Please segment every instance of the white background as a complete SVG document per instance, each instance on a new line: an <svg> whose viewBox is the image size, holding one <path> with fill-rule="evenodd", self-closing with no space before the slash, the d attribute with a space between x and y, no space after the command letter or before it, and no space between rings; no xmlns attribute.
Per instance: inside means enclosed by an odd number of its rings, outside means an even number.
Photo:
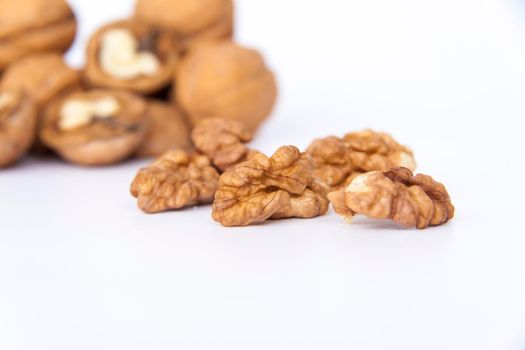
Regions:
<svg viewBox="0 0 525 350"><path fill-rule="evenodd" d="M360 219L351 227L333 213L313 220L286 220L246 228L224 229L211 220L209 207L151 216L140 213L127 189L141 161L100 169L83 169L54 160L28 159L15 168L0 172L0 350L166 349L440 349L525 349L525 241L524 214L525 6L517 0L325 0L321 1L239 0L238 5L238 39L245 44L262 49L280 78L280 101L272 119L263 128L253 146L269 153L284 143L305 148L313 138L371 127L389 132L415 150L421 171L447 184L457 208L457 218L448 225L422 232L400 229L390 224ZM67 59L74 65L81 65L85 40L100 23L130 14L132 0L75 0L81 23L80 39Z"/></svg>

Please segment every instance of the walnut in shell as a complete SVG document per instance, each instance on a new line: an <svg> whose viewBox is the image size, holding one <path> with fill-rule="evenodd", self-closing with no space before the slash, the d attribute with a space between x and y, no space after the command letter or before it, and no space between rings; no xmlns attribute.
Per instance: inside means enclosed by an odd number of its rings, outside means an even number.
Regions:
<svg viewBox="0 0 525 350"><path fill-rule="evenodd" d="M75 37L77 26L75 17L65 0L0 0L0 72L6 68L9 64L27 55L47 51L58 51L63 53L69 49Z"/></svg>
<svg viewBox="0 0 525 350"><path fill-rule="evenodd" d="M0 168L8 166L14 163L26 153L33 143L35 138L37 122L36 110L33 102L18 91L8 90L0 90Z"/></svg>
<svg viewBox="0 0 525 350"><path fill-rule="evenodd" d="M145 138L137 153L140 156L146 157L159 156L168 151L175 149L189 150L193 147L190 138L190 130L184 117L181 112L171 105L160 101L152 100L147 101L146 115L147 129Z"/></svg>
<svg viewBox="0 0 525 350"><path fill-rule="evenodd" d="M198 122L192 132L192 139L197 149L208 156L214 165L222 172L237 164L247 160L251 152L244 144L253 140L253 135L241 122L219 118L209 118Z"/></svg>
<svg viewBox="0 0 525 350"><path fill-rule="evenodd" d="M42 108L53 99L65 93L68 93L80 87L79 73L66 65L61 54L57 53L41 53L26 57L12 64L5 72L0 84L0 89L21 90L36 103L39 108Z"/></svg>
<svg viewBox="0 0 525 350"><path fill-rule="evenodd" d="M234 8L232 0L138 0L135 9L135 16L136 20L146 25L153 30L161 31L170 34L175 44L181 51L185 51L191 47L203 43L211 41L223 40L232 37L233 31L233 16Z"/></svg>
<svg viewBox="0 0 525 350"><path fill-rule="evenodd" d="M256 51L241 47L231 42L221 42L202 45L190 51L188 55L182 60L177 70L176 78L177 86L175 90L177 103L187 113L194 124L203 119L213 117L236 120L242 122L249 130L254 131L270 114L276 100L277 92L276 81L273 73L267 68L261 55Z"/></svg>
<svg viewBox="0 0 525 350"><path fill-rule="evenodd" d="M254 155L251 159L228 170L219 178L219 187L215 195L212 218L224 226L244 226L265 221L269 219L296 218L311 218L325 214L328 207L328 201L326 197L327 187L313 176L313 166L310 156L300 152L295 146L285 146L278 149L272 157L268 157L261 153Z"/></svg>
<svg viewBox="0 0 525 350"><path fill-rule="evenodd" d="M144 138L145 130L145 118L146 104L143 99L133 94L120 91L95 90L91 91L73 93L51 103L46 110L40 134L42 141L68 161L83 165L107 165L121 161L135 153Z"/></svg>
<svg viewBox="0 0 525 350"><path fill-rule="evenodd" d="M88 43L86 68L83 75L87 84L94 87L113 88L125 89L144 94L152 94L168 86L172 81L178 54L172 51L170 44L166 44L166 36L161 33L150 30L145 26L133 21L119 21L100 28L91 38Z"/></svg>
<svg viewBox="0 0 525 350"><path fill-rule="evenodd" d="M451 202L448 192L442 184L434 180L429 176L421 174L415 176L408 168L396 168L386 172L375 171L356 176L348 187L330 193L328 197L337 213L343 216L350 221L356 214L361 214L373 219L389 219L406 227L416 227L421 230L431 226L436 226L444 224L453 218L455 209Z"/></svg>
<svg viewBox="0 0 525 350"><path fill-rule="evenodd" d="M146 213L157 213L181 208L194 205L211 203L216 190L219 175L206 156L195 153L190 153L180 150L174 150L168 152L156 160L149 166L139 171L131 185L131 194L138 199L138 207Z"/></svg>

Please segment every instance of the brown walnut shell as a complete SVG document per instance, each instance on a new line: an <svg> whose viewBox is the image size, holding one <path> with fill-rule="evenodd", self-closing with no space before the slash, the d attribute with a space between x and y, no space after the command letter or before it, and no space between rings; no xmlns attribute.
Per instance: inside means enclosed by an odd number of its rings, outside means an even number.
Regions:
<svg viewBox="0 0 525 350"><path fill-rule="evenodd" d="M75 38L77 27L76 19L71 9L64 0L0 0L0 71L4 70L9 64L27 55L46 51L57 51L63 53L69 49Z"/></svg>
<svg viewBox="0 0 525 350"><path fill-rule="evenodd" d="M276 80L273 73L267 68L261 54L228 41L224 42L203 44L191 50L181 62L177 70L175 95L176 101L189 116L194 124L203 119L213 117L236 120L242 122L249 130L254 131L270 114L274 106L277 95Z"/></svg>
<svg viewBox="0 0 525 350"><path fill-rule="evenodd" d="M124 91L94 90L73 93L51 103L45 112L42 127L40 131L40 136L45 145L52 149L65 159L71 162L89 166L114 164L127 158L136 152L144 138L146 125L145 120L146 103L141 97ZM64 117L63 112L65 104L73 102L94 103L106 98L113 100L118 103L118 110L111 115L95 115L87 124L71 129L65 129L61 127L61 122Z"/></svg>

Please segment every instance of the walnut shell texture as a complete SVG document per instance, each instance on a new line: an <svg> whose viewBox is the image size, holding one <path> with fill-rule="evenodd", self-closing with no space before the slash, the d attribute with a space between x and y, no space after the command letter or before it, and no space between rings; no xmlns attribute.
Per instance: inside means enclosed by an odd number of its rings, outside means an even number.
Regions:
<svg viewBox="0 0 525 350"><path fill-rule="evenodd" d="M146 104L142 97L123 91L97 90L74 92L54 101L46 108L40 133L40 137L44 144L55 151L65 159L73 163L90 166L103 165L108 165L120 162L135 153L145 137L146 124L145 120ZM73 101L83 101L87 102L100 100L104 98L112 98L119 102L119 110L113 115L96 118L84 126L69 130L61 129L60 124L63 108L66 103Z"/></svg>
<svg viewBox="0 0 525 350"><path fill-rule="evenodd" d="M73 42L76 34L77 24L75 17L71 9L64 0L1 0L0 5L0 71L4 70L9 64L25 56L39 52L56 51L63 53L69 49Z"/></svg>
<svg viewBox="0 0 525 350"><path fill-rule="evenodd" d="M156 160L149 166L140 170L133 181L131 187L131 194L138 199L138 207L146 213L157 213L170 210L180 209L188 206L211 203L218 184L219 175L206 156L195 153L190 153L180 150L174 150L168 152Z"/></svg>
<svg viewBox="0 0 525 350"><path fill-rule="evenodd" d="M4 91L0 90L0 168L9 166L15 162L23 156L33 144L36 135L37 119L36 107L32 101L19 92L13 91Z"/></svg>
<svg viewBox="0 0 525 350"><path fill-rule="evenodd" d="M362 214L370 218L379 219L388 219L406 227L415 227L419 229L424 229L431 226L438 226L446 223L454 217L455 210L445 186L434 180L429 176L421 174L415 176L408 168L396 168L386 172L370 172L355 177L348 187L332 192L328 196L336 212L348 219L357 214Z"/></svg>
<svg viewBox="0 0 525 350"><path fill-rule="evenodd" d="M194 124L203 119L213 117L236 120L242 122L249 130L254 131L270 114L276 101L277 93L276 81L274 75L266 66L262 56L256 51L242 47L229 41L224 42L203 44L190 51L177 68L175 96L176 102L187 113Z"/></svg>
<svg viewBox="0 0 525 350"><path fill-rule="evenodd" d="M190 137L190 130L183 114L170 104L164 102L153 100L149 100L147 104L146 113L147 130L145 138L138 152L138 156L147 157L159 156L170 150L176 149L189 150L193 147Z"/></svg>
<svg viewBox="0 0 525 350"><path fill-rule="evenodd" d="M278 149L272 157L268 157L261 153L254 155L251 159L228 170L219 178L219 187L215 195L212 218L224 226L244 226L265 221L269 219L298 218L311 218L325 214L328 208L328 201L326 197L326 186L317 180L313 175L313 166L310 156L300 152L295 146L285 146Z"/></svg>

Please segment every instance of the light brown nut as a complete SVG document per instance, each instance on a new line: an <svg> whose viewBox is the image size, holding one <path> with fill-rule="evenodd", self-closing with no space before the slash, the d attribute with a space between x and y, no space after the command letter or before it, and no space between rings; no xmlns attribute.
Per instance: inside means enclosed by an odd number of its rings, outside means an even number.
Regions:
<svg viewBox="0 0 525 350"><path fill-rule="evenodd" d="M137 153L138 156L147 157L159 156L168 151L175 149L189 150L193 147L190 138L190 130L184 117L181 112L171 105L160 101L153 100L149 100L147 104L146 114L147 130L145 138Z"/></svg>
<svg viewBox="0 0 525 350"><path fill-rule="evenodd" d="M227 14L231 5L231 1L227 0L138 0L135 9L135 16L138 20L151 26L174 31L185 35L197 33L212 27L222 20Z"/></svg>
<svg viewBox="0 0 525 350"><path fill-rule="evenodd" d="M37 120L36 109L33 102L27 98L20 92L9 90L0 90L0 168L8 166L15 162L25 154L34 142L36 132Z"/></svg>
<svg viewBox="0 0 525 350"><path fill-rule="evenodd" d="M118 21L105 26L96 32L88 42L86 67L83 73L84 79L89 86L108 88L120 88L143 94L152 94L168 86L172 81L178 54L164 44L165 37L161 33L154 31L136 22L130 21Z"/></svg>
<svg viewBox="0 0 525 350"><path fill-rule="evenodd" d="M6 68L9 64L27 55L47 51L58 51L63 53L69 49L76 35L77 24L73 13L67 3L63 0L0 0L0 72Z"/></svg>
<svg viewBox="0 0 525 350"><path fill-rule="evenodd" d="M65 93L68 93L80 87L80 81L78 72L67 66L60 53L42 53L26 57L12 64L5 72L0 84L0 88L4 89L19 90L23 91L29 97L34 100L39 108L42 108L53 99Z"/></svg>
<svg viewBox="0 0 525 350"><path fill-rule="evenodd" d="M214 165L222 172L226 171L227 169L246 160L251 151L244 144L253 140L253 134L240 122L219 118L210 118L199 121L192 132L192 139L197 149L208 156Z"/></svg>
<svg viewBox="0 0 525 350"><path fill-rule="evenodd" d="M219 175L206 156L195 153L190 153L180 150L174 150L166 153L147 167L140 170L131 185L131 194L138 199L138 207L146 213L155 213L172 210L194 205L211 203L216 190Z"/></svg>
<svg viewBox="0 0 525 350"><path fill-rule="evenodd" d="M417 168L413 153L409 148L400 144L392 138L389 134L377 132L370 130L366 130L362 132L350 133L344 136L344 141L351 150L350 156L352 164L355 170L363 172L376 171L387 171L396 167L404 167L413 171Z"/></svg>
<svg viewBox="0 0 525 350"><path fill-rule="evenodd" d="M406 227L416 227L421 230L431 226L436 226L444 224L453 218L455 210L445 187L428 176L421 174L414 176L408 168L396 168L384 173L376 171L363 174L354 178L350 185L335 192L331 192L328 196L337 213L350 220L357 214L362 214L375 219L389 219Z"/></svg>
<svg viewBox="0 0 525 350"><path fill-rule="evenodd" d="M295 146L285 146L278 149L272 157L268 157L261 153L254 155L251 159L232 168L224 173L219 180L219 187L215 195L212 218L224 226L244 226L265 221L269 219L279 219L295 217L300 218L311 218L325 214L328 208L328 201L326 197L326 186L313 176L313 166L310 156L300 152Z"/></svg>
<svg viewBox="0 0 525 350"><path fill-rule="evenodd" d="M147 26L152 30L161 32L171 37L173 47L175 47L182 53L198 45L209 42L231 39L234 31L234 6L232 0L177 0L173 1L153 0L138 0L135 12L135 19L139 22Z"/></svg>
<svg viewBox="0 0 525 350"><path fill-rule="evenodd" d="M244 48L230 42L220 42L222 43L203 44L190 51L186 57L182 60L177 70L176 78L177 86L175 90L177 103L187 113L194 124L203 119L213 117L236 120L244 123L249 130L254 131L270 114L276 100L277 92L276 81L272 72L267 68L261 55L256 51Z"/></svg>
<svg viewBox="0 0 525 350"><path fill-rule="evenodd" d="M407 167L414 172L416 165L413 153L410 149L396 142L390 135L369 130L347 134L343 139L331 136L323 139L315 140L308 148L306 152L312 155L316 169L315 175L329 185L332 189L336 189L347 184L358 174L371 171L386 171L398 167Z"/></svg>
<svg viewBox="0 0 525 350"><path fill-rule="evenodd" d="M352 172L353 168L350 154L350 150L343 140L339 138L331 136L323 139L316 140L307 148L306 152L312 156L315 169L313 174L332 188L342 184Z"/></svg>
<svg viewBox="0 0 525 350"><path fill-rule="evenodd" d="M145 115L146 105L143 99L133 94L120 91L94 90L85 92L77 92L55 101L46 109L40 136L45 145L51 148L68 161L83 165L106 165L120 162L134 153L144 139L145 129Z"/></svg>

